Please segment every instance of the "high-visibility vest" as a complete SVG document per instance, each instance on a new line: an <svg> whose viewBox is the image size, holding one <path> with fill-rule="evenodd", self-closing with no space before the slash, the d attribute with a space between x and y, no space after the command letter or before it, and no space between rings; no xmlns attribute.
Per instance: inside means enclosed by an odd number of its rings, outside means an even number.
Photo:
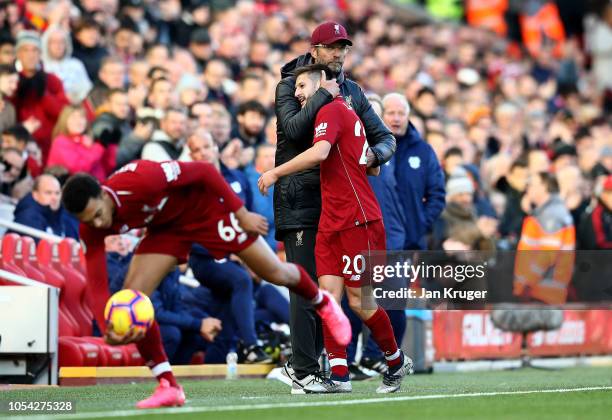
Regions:
<svg viewBox="0 0 612 420"><path fill-rule="evenodd" d="M550 2L542 6L538 12L533 15L522 14L520 17L521 33L525 46L531 55L537 57L545 41L554 43L553 53L556 57L560 57L562 53L563 44L565 40L565 32L557 7L554 3Z"/></svg>
<svg viewBox="0 0 612 420"><path fill-rule="evenodd" d="M508 7L508 0L466 0L466 18L468 23L472 26L490 30L502 36L507 35L507 25L504 15Z"/></svg>
<svg viewBox="0 0 612 420"><path fill-rule="evenodd" d="M534 214L525 218L515 258L513 293L517 296L523 294L526 288L530 287L530 297L549 304L561 304L566 302L569 285L571 281L574 267L576 235L571 216L560 199L556 196Z"/></svg>

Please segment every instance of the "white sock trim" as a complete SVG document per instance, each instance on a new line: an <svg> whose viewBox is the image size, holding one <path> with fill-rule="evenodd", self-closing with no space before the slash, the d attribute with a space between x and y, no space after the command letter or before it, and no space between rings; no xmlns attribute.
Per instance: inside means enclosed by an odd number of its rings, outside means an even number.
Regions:
<svg viewBox="0 0 612 420"><path fill-rule="evenodd" d="M385 354L385 359L388 360L388 361L398 359L396 358L400 357L400 351L399 349L392 355L386 356Z"/></svg>
<svg viewBox="0 0 612 420"><path fill-rule="evenodd" d="M323 295L321 291L319 290L318 289L317 295L312 301L313 305L318 305L323 299Z"/></svg>
<svg viewBox="0 0 612 420"><path fill-rule="evenodd" d="M172 371L170 363L166 361L167 362L163 362L156 365L151 368L152 374L156 377L163 373Z"/></svg>
<svg viewBox="0 0 612 420"><path fill-rule="evenodd" d="M347 366L347 360L342 358L331 358L333 359L329 359L329 361L330 367L341 366Z"/></svg>

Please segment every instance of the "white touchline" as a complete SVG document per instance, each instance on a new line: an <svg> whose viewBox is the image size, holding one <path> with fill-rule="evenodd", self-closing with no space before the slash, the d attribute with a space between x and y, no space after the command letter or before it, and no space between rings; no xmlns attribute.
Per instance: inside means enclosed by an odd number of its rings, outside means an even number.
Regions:
<svg viewBox="0 0 612 420"><path fill-rule="evenodd" d="M449 394L415 395L394 397L394 396L374 398L327 401L308 401L271 404L272 403L208 407L185 407L145 410L127 410L77 413L73 414L12 416L10 420L47 419L83 419L117 417L126 417L146 415L181 414L213 412L257 410L283 408L299 408L333 406L339 406L382 403L384 402L391 403L405 401L437 399L480 397L511 395L518 395L544 393L563 393L612 390L612 386L597 386L595 387L569 388L535 390L488 392Z"/></svg>

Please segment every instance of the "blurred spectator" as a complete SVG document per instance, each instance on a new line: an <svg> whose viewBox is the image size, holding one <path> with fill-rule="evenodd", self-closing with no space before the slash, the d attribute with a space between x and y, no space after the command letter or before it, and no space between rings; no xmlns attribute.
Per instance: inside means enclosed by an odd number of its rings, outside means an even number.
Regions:
<svg viewBox="0 0 612 420"><path fill-rule="evenodd" d="M595 196L597 201L582 215L578 229L577 234L578 249L586 250L605 249L612 249L612 175L608 175L603 182Z"/></svg>
<svg viewBox="0 0 612 420"><path fill-rule="evenodd" d="M213 56L213 48L212 48L210 36L207 29L200 28L195 30L191 33L190 40L188 47L195 59L198 66L198 72L202 72L206 67L208 62Z"/></svg>
<svg viewBox="0 0 612 420"><path fill-rule="evenodd" d="M128 136L131 132L131 128L128 121L130 115L130 111L127 93L121 89L111 89L108 94L103 106L104 112L101 113L92 124L92 134L93 138L107 148L110 146L116 146L120 143L121 139ZM114 170L115 164L114 159L111 166Z"/></svg>
<svg viewBox="0 0 612 420"><path fill-rule="evenodd" d="M16 114L14 106L9 100L14 94L18 86L19 78L18 74L12 65L0 65L0 132L14 125L16 121Z"/></svg>
<svg viewBox="0 0 612 420"><path fill-rule="evenodd" d="M119 57L113 56L109 56L102 59L99 72L93 88L90 92L88 97L94 109L96 109L105 102L111 89L124 89L126 72L126 68L124 63Z"/></svg>
<svg viewBox="0 0 612 420"><path fill-rule="evenodd" d="M193 74L189 73L185 73L178 82L176 89L180 106L189 107L195 103L203 100L207 95L206 89L200 78Z"/></svg>
<svg viewBox="0 0 612 420"><path fill-rule="evenodd" d="M383 98L383 119L386 125L390 128L397 140L397 150L395 154L396 169L395 173L398 187L398 193L408 224L406 228L406 239L403 249L426 249L425 235L430 231L434 223L444 208L445 203L444 182L444 175L436 156L431 146L425 143L408 118L409 108L406 98L398 94L389 94Z"/></svg>
<svg viewBox="0 0 612 420"><path fill-rule="evenodd" d="M254 164L249 166L245 170L245 174L250 185L251 191L258 191L257 183L260 176L265 172L274 168L276 147L267 143L263 143L256 147ZM268 233L264 238L273 251L277 249L277 242L275 238L274 212L273 199L273 185L267 195L257 194L253 194L252 211L265 216L268 222Z"/></svg>
<svg viewBox="0 0 612 420"><path fill-rule="evenodd" d="M30 133L21 125L16 125L6 129L2 133L2 148L14 148L20 151L31 176L36 177L40 175L43 169L41 152Z"/></svg>
<svg viewBox="0 0 612 420"><path fill-rule="evenodd" d="M560 191L560 196L564 202L567 208L571 213L574 226L578 226L581 219L582 215L586 210L590 202L590 196L585 189L585 181L582 176L580 169L576 166L567 166L559 170L555 170Z"/></svg>
<svg viewBox="0 0 612 420"><path fill-rule="evenodd" d="M53 176L49 175L41 175L34 180L32 192L20 200L15 209L14 218L15 222L55 235L62 237L71 237L78 240L78 228L79 224L78 220L64 210L60 200L61 194L61 189L59 181Z"/></svg>
<svg viewBox="0 0 612 420"><path fill-rule="evenodd" d="M75 106L69 105L64 108L53 131L53 140L47 164L50 166L55 165L60 165L66 167L71 174L79 172L88 172L100 180L104 180L107 174L104 167L103 159L105 150L103 146L88 135L88 125L84 108L80 106Z"/></svg>
<svg viewBox="0 0 612 420"><path fill-rule="evenodd" d="M135 125L132 131L121 139L118 150L116 160L117 167L121 167L133 160L139 159L142 153L142 150L144 146L151 138L157 127L157 119L153 117L146 117L142 118L137 118Z"/></svg>
<svg viewBox="0 0 612 420"><path fill-rule="evenodd" d="M184 146L186 131L186 115L181 109L175 108L169 108L161 120L159 129L154 132L150 141L146 142L142 150L141 158L143 159L156 161L175 160L186 157L188 152L184 150Z"/></svg>
<svg viewBox="0 0 612 420"><path fill-rule="evenodd" d="M475 190L471 179L462 171L458 171L458 175L453 174L449 179L446 185L447 200L446 207L438 220L434 225L432 235L432 249L459 250L490 250L495 248L491 232L486 232L479 228L474 205L474 197Z"/></svg>
<svg viewBox="0 0 612 420"><path fill-rule="evenodd" d="M601 2L600 10L589 16L586 21L586 47L590 52L592 57L593 73L597 82L597 87L599 91L612 90L612 73L610 70L612 67L612 4L609 2Z"/></svg>
<svg viewBox="0 0 612 420"><path fill-rule="evenodd" d="M83 64L79 59L72 57L72 43L69 32L63 28L56 26L52 26L47 29L42 37L42 60L44 64L45 70L56 75L62 81L64 90L69 99L74 103L78 103L84 100L87 96L93 85L89 77Z"/></svg>
<svg viewBox="0 0 612 420"><path fill-rule="evenodd" d="M95 83L97 82L101 64L104 57L108 55L108 50L102 45L102 32L103 28L93 18L85 16L74 26L73 33L73 41L74 47L73 56L81 61L85 67L90 80Z"/></svg>
<svg viewBox="0 0 612 420"><path fill-rule="evenodd" d="M526 215L522 205L523 195L526 189L529 172L527 162L525 158L519 158L513 162L508 174L499 180L496 187L500 191L505 195L506 199L505 210L500 220L499 231L502 237L509 239L511 243L515 246L518 241L522 227L523 220Z"/></svg>
<svg viewBox="0 0 612 420"><path fill-rule="evenodd" d="M2 33L0 36L0 65L4 65L13 66L16 58L15 55L15 40L9 35Z"/></svg>
<svg viewBox="0 0 612 420"><path fill-rule="evenodd" d="M266 121L267 113L263 105L255 100L251 100L241 104L237 110L237 127L231 136L235 138L239 138L243 143L245 147L253 147L265 142L265 134L264 130Z"/></svg>
<svg viewBox="0 0 612 420"><path fill-rule="evenodd" d="M163 116L166 111L172 106L177 105L173 97L173 87L171 82L166 77L159 77L154 79L153 77L147 97L147 105L154 109L157 115Z"/></svg>
<svg viewBox="0 0 612 420"><path fill-rule="evenodd" d="M224 82L229 78L229 71L225 62L221 59L213 58L208 62L204 71L204 80L209 90L208 97L207 99L213 101L217 101L230 109L232 103L229 96L224 89Z"/></svg>
<svg viewBox="0 0 612 420"><path fill-rule="evenodd" d="M526 196L534 210L525 219L517 249L514 277L514 295L524 300L536 300L551 304L560 304L566 302L569 284L572 277L574 256L572 252L575 248L576 240L575 230L571 215L559 195L559 186L554 176L548 173L542 172L531 175L527 184Z"/></svg>
<svg viewBox="0 0 612 420"><path fill-rule="evenodd" d="M33 184L33 180L27 168L26 162L21 151L14 148L4 148L1 150L0 167L0 193L13 198L19 200L25 196L31 191Z"/></svg>
<svg viewBox="0 0 612 420"><path fill-rule="evenodd" d="M41 61L41 43L39 34L32 31L22 31L18 33L16 46L17 58L16 67L20 74L19 85L12 99L17 113L17 119L32 133L43 153L43 162L47 162L52 136L52 131L63 107L69 103L64 91L61 80L54 75L42 70Z"/></svg>

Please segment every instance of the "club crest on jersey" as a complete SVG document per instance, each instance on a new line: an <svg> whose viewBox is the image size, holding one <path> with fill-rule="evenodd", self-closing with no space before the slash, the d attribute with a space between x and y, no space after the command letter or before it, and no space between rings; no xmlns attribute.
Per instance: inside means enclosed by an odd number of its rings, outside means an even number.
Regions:
<svg viewBox="0 0 612 420"><path fill-rule="evenodd" d="M130 229L128 225L126 224L122 225L119 231L120 234L124 234L128 232Z"/></svg>
<svg viewBox="0 0 612 420"><path fill-rule="evenodd" d="M408 160L409 166L413 169L417 169L420 167L421 161L419 157L417 156L410 156Z"/></svg>
<svg viewBox="0 0 612 420"><path fill-rule="evenodd" d="M296 234L296 246L303 246L303 235L304 231L302 230L303 231L298 231Z"/></svg>
<svg viewBox="0 0 612 420"><path fill-rule="evenodd" d="M315 129L315 138L318 137L325 135L326 135L326 131L328 124L325 122L321 122Z"/></svg>
<svg viewBox="0 0 612 420"><path fill-rule="evenodd" d="M353 109L352 106L352 95L351 95L344 97L344 101L346 105L349 109Z"/></svg>

